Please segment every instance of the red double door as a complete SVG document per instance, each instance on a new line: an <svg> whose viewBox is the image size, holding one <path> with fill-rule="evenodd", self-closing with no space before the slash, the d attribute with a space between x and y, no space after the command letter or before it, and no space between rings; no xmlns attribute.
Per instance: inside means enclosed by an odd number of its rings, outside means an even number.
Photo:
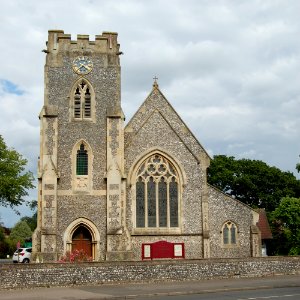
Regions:
<svg viewBox="0 0 300 300"><path fill-rule="evenodd" d="M77 250L81 251L82 249L87 256L92 257L92 237L89 231L86 227L82 226L79 226L75 231L72 238L72 251Z"/></svg>

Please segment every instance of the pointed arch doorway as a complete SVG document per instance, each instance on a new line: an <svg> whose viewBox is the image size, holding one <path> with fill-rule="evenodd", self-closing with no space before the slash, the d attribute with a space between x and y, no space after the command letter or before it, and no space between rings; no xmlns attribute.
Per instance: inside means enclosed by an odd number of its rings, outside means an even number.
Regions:
<svg viewBox="0 0 300 300"><path fill-rule="evenodd" d="M101 253L100 244L100 235L98 229L94 223L89 220L85 218L76 219L66 228L63 239L64 239L64 254L68 251L71 252L77 249L79 250L84 248L87 253L93 260L98 261L99 259L103 259Z"/></svg>
<svg viewBox="0 0 300 300"><path fill-rule="evenodd" d="M87 256L91 257L93 256L92 245L92 236L89 230L84 226L80 225L74 232L72 236L72 253L74 250L83 251Z"/></svg>

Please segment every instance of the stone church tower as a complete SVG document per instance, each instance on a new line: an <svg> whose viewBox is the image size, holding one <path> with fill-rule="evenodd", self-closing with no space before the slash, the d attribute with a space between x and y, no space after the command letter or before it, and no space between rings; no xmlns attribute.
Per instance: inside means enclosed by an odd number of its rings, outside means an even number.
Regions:
<svg viewBox="0 0 300 300"><path fill-rule="evenodd" d="M38 226L33 237L33 255L37 260L56 261L68 251L82 250L94 260L134 260L158 258L195 258L260 256L260 233L257 227L258 213L247 206L225 195L207 184L206 171L210 160L209 156L166 99L155 81L151 94L124 128L124 116L121 108L120 73L120 51L116 33L108 32L96 36L95 41L90 41L88 35L78 35L75 41L61 30L50 30L46 50L44 105L40 114L40 155L38 169Z"/></svg>

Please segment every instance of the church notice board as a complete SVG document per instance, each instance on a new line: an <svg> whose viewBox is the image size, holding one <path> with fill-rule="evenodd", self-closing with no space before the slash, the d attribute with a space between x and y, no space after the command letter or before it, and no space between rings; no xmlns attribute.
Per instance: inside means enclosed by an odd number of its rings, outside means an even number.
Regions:
<svg viewBox="0 0 300 300"><path fill-rule="evenodd" d="M185 258L184 245L184 243L173 243L165 241L157 241L159 242L151 243L143 243L142 246L142 260L147 259L159 259L172 258L170 259L179 258Z"/></svg>

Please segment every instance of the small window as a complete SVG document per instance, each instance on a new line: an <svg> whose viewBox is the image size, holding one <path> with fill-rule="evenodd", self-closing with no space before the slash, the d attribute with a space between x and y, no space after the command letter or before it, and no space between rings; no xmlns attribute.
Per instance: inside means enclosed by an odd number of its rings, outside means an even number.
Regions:
<svg viewBox="0 0 300 300"><path fill-rule="evenodd" d="M92 188L92 184L93 164L93 155L92 150L90 146L87 142L83 140L79 140L74 146L72 152L72 187L74 192L80 192L89 193Z"/></svg>
<svg viewBox="0 0 300 300"><path fill-rule="evenodd" d="M88 175L88 157L87 150L85 150L85 147L83 143L80 145L80 149L77 152L76 169L76 175Z"/></svg>
<svg viewBox="0 0 300 300"><path fill-rule="evenodd" d="M224 224L222 229L223 245L225 246L236 245L237 243L237 226L232 222L229 221Z"/></svg>

